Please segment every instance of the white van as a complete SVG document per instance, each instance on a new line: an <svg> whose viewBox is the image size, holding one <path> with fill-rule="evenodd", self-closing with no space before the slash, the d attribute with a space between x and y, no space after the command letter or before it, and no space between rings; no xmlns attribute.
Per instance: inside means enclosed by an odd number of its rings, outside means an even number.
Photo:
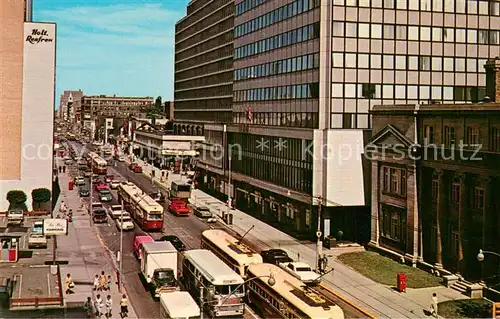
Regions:
<svg viewBox="0 0 500 319"><path fill-rule="evenodd" d="M184 291L173 291L160 294L160 318L163 319L192 319L200 317L200 308L189 293L190 292Z"/></svg>

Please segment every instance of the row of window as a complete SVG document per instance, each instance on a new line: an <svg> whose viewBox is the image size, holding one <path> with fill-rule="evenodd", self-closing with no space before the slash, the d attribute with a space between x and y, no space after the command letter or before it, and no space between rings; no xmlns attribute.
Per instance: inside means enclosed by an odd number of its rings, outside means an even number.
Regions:
<svg viewBox="0 0 500 319"><path fill-rule="evenodd" d="M243 1L235 5L235 16L240 15L262 4L268 0L243 0Z"/></svg>
<svg viewBox="0 0 500 319"><path fill-rule="evenodd" d="M279 60L244 68L238 69L234 71L234 80L236 81L270 76L287 73L318 68L320 63L319 58L319 53L305 55L294 57L287 59Z"/></svg>
<svg viewBox="0 0 500 319"><path fill-rule="evenodd" d="M408 70L423 71L429 71L466 72L475 73L479 72L484 73L485 71L484 66L488 60L486 59L451 57L412 55L377 54L359 53L340 53L334 52L332 55L332 63L333 67L343 68L364 69Z"/></svg>
<svg viewBox="0 0 500 319"><path fill-rule="evenodd" d="M232 160L232 169L236 172L262 180L291 189L301 192L310 193L312 189L312 184L309 176L311 176L311 170L292 166L288 164L275 162L275 159L262 154L248 154L248 152L242 152L241 156ZM284 159L282 162L286 162Z"/></svg>
<svg viewBox="0 0 500 319"><path fill-rule="evenodd" d="M472 193L471 204L470 208L483 211L485 207L485 191L483 187L475 186ZM448 204L459 208L461 201L461 190L462 188L460 182L452 181L449 189L450 191L448 199ZM431 196L434 203L438 202L439 196L439 189L440 183L438 179L432 180Z"/></svg>
<svg viewBox="0 0 500 319"><path fill-rule="evenodd" d="M233 115L233 119L235 123L259 125L292 127L309 128L318 128L318 113L310 112L254 112L250 118L247 112L235 112Z"/></svg>
<svg viewBox="0 0 500 319"><path fill-rule="evenodd" d="M387 193L394 194L401 196L406 196L407 182L407 177L405 169L384 166L382 169L383 181L383 185L382 190Z"/></svg>
<svg viewBox="0 0 500 319"><path fill-rule="evenodd" d="M410 85L376 84L368 83L348 84L334 83L332 86L332 97L380 99L418 100L438 100L461 101L469 101L478 102L483 100L486 94L486 87L448 86Z"/></svg>
<svg viewBox="0 0 500 319"><path fill-rule="evenodd" d="M500 15L500 2L495 1L477 0L334 0L334 5L343 5L361 7L366 7L392 9L430 11L469 14L491 15L498 16Z"/></svg>
<svg viewBox="0 0 500 319"><path fill-rule="evenodd" d="M319 6L320 0L297 0L293 2L253 19L246 22L235 27L234 31L235 33L235 37L239 37L259 30L271 25L287 19L298 15L311 10L314 8Z"/></svg>
<svg viewBox="0 0 500 319"><path fill-rule="evenodd" d="M284 86L272 87L259 88L235 91L234 94L234 102L255 101L266 101L279 100L300 99L319 98L319 84L317 83L301 84Z"/></svg>
<svg viewBox="0 0 500 319"><path fill-rule="evenodd" d="M426 41L456 43L483 44L500 44L500 31L496 30L473 29L459 28L449 28L425 26L417 26L393 24L365 23L334 21L332 35L337 37L381 39L394 40Z"/></svg>
<svg viewBox="0 0 500 319"><path fill-rule="evenodd" d="M234 58L238 59L262 53L287 46L317 38L319 37L319 22L312 24L280 34L255 42L239 47L234 50Z"/></svg>
<svg viewBox="0 0 500 319"><path fill-rule="evenodd" d="M331 119L330 128L338 129L336 128L351 129L357 128L362 129L366 129L370 127L370 118L368 114L354 113L331 113Z"/></svg>
<svg viewBox="0 0 500 319"><path fill-rule="evenodd" d="M400 209L394 208L387 205L382 205L380 214L381 224L380 233L381 231L381 236L389 239L393 241L400 242L402 239L402 229L403 227L401 217L401 213Z"/></svg>
<svg viewBox="0 0 500 319"><path fill-rule="evenodd" d="M471 145L477 145L482 144L482 138L485 137L480 136L480 126L468 126L466 130L465 143ZM441 142L446 146L450 147L451 146L456 145L456 131L454 126L445 125L443 129ZM500 128L492 127L489 132L489 151L500 152ZM435 132L433 125L425 125L424 128L424 140L426 144L432 144L436 143ZM488 136L486 138L488 141Z"/></svg>

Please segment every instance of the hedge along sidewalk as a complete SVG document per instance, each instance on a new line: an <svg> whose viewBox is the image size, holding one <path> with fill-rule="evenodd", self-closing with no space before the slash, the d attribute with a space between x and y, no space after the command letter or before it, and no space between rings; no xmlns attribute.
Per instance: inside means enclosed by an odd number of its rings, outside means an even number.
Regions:
<svg viewBox="0 0 500 319"><path fill-rule="evenodd" d="M396 276L400 273L406 274L407 278L407 288L424 288L440 286L442 282L442 278L434 276L420 269L401 264L389 258L380 255L374 252L355 252L342 254L338 256L338 260L365 276L379 283L392 287L396 285Z"/></svg>

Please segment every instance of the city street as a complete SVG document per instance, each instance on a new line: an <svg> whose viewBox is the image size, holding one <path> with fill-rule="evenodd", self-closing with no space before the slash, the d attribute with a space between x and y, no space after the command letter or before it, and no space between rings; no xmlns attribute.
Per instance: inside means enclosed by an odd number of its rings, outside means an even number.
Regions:
<svg viewBox="0 0 500 319"><path fill-rule="evenodd" d="M136 226L133 231L123 232L123 274L127 289L127 293L137 314L145 318L158 318L160 309L159 303L152 298L150 293L145 288L140 278L140 264L133 253L133 242L136 235L147 234L142 230ZM167 212L168 199L163 205L165 210L164 219L164 228L162 233L147 233L157 240L163 235L174 235L180 238L188 249L195 249L200 247L201 237L201 233L205 230L210 228L205 222L192 215L188 217L177 217ZM130 171L125 163L117 163L116 167L108 167L108 175L114 175L115 179L122 181L127 180L132 182L148 193L150 193L158 190L158 186L151 184L151 180L143 174ZM120 231L115 225L115 221L108 217L108 224L95 226L99 231L105 246L115 258L120 248ZM117 198L116 191L113 191L113 201L103 206L119 204ZM70 143L80 155L82 146L76 143ZM253 318L257 317L251 311L247 311L245 318ZM94 200L97 201L97 193L93 191Z"/></svg>

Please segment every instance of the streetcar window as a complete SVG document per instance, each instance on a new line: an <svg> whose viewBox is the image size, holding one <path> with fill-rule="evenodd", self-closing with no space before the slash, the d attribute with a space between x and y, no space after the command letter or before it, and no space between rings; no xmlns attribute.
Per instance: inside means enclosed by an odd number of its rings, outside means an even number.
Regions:
<svg viewBox="0 0 500 319"><path fill-rule="evenodd" d="M221 285L219 286L215 286L216 294L224 295L233 294L243 294L244 292L244 290L243 285Z"/></svg>
<svg viewBox="0 0 500 319"><path fill-rule="evenodd" d="M148 219L151 220L160 220L162 219L162 215L160 214L148 214Z"/></svg>

